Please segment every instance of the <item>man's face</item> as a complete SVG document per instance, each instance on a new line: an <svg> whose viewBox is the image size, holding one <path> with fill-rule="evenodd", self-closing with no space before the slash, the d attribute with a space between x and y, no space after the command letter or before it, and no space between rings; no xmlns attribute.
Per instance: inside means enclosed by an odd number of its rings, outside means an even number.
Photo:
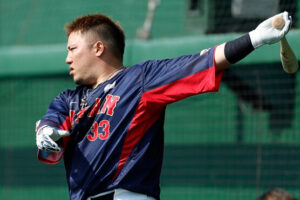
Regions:
<svg viewBox="0 0 300 200"><path fill-rule="evenodd" d="M92 67L95 65L95 58L96 60L95 52L93 48L93 45L89 42L87 34L83 34L79 31L76 31L71 33L68 38L68 45L67 43L68 54L66 58L66 63L69 64L70 73L70 76L72 76L75 83L81 85L93 85L96 78L93 70L96 68Z"/></svg>

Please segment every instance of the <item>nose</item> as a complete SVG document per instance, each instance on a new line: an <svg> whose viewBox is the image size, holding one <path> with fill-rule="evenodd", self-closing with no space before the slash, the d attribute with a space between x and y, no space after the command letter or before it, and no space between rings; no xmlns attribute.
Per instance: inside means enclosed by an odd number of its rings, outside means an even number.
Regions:
<svg viewBox="0 0 300 200"><path fill-rule="evenodd" d="M72 59L70 55L70 53L68 53L68 54L65 61L67 64L71 64L72 63Z"/></svg>

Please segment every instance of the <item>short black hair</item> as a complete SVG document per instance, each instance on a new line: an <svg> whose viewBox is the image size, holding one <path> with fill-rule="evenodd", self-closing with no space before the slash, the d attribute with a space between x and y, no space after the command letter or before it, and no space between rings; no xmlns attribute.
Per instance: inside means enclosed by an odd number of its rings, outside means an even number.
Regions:
<svg viewBox="0 0 300 200"><path fill-rule="evenodd" d="M80 17L76 19L71 23L66 25L65 28L67 36L69 36L72 32L77 31L81 31L81 33L84 33L88 31L92 31L96 33L99 37L101 39L108 44L110 49L114 54L117 58L123 61L123 58L125 46L125 35L120 25L105 15L101 14L91 14L93 15L88 15Z"/></svg>

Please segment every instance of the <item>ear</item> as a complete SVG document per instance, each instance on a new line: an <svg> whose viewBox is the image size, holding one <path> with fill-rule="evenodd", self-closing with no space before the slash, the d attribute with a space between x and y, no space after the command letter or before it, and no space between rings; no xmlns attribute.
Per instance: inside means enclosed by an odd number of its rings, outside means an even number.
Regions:
<svg viewBox="0 0 300 200"><path fill-rule="evenodd" d="M98 56L98 57L102 55L105 49L104 43L102 41L98 41L94 44L96 56Z"/></svg>

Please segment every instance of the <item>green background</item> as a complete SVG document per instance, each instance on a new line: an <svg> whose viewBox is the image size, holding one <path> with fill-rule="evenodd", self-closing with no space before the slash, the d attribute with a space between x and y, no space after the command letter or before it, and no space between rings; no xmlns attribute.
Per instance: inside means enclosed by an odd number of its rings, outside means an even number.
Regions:
<svg viewBox="0 0 300 200"><path fill-rule="evenodd" d="M241 36L244 32L205 33L213 30L217 17L214 3L220 7L221 1L200 1L201 14L191 18L188 14L188 0L163 0L155 13L151 40L147 41L135 39L136 31L143 23L148 1L134 0L47 1L31 0L10 1L2 0L0 8L0 108L2 115L0 122L0 152L4 159L0 163L0 199L68 199L68 191L63 164L47 165L37 161L34 129L36 121L42 117L52 99L62 91L75 86L68 74L68 67L64 62L66 54L66 39L63 26L78 16L98 12L106 14L121 23L127 35L125 58L125 64L129 66L135 63L148 59L157 59L199 52L201 50ZM279 55L279 44L262 47L226 72L219 92L206 94L189 98L171 105L167 108L165 128L165 153L161 181L162 199L254 199L263 192L274 187L282 187L298 197L300 196L300 152L299 148L300 132L300 84L300 73L290 75L282 72ZM294 25L287 38L299 59L300 55L298 12L300 5L299 1L286 1L286 7L293 5ZM249 30L252 25L248 24Z"/></svg>

